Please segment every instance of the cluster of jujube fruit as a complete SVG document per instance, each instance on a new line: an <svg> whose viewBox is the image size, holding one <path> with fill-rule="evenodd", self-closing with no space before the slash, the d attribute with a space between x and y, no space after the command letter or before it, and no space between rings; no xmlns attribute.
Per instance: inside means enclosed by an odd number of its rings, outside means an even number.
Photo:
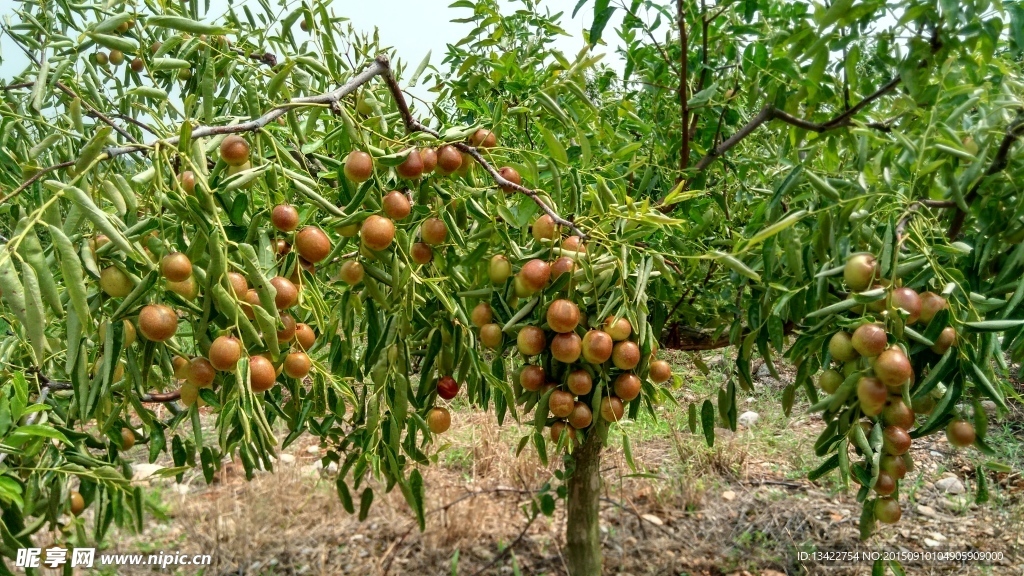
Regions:
<svg viewBox="0 0 1024 576"><path fill-rule="evenodd" d="M557 444L564 433L575 441L577 431L591 428L595 409L606 422L617 422L625 416L625 404L640 397L643 377L659 385L672 378L669 362L653 358L657 346L652 346L649 358L644 358L630 322L625 316L608 316L601 321L586 313L596 314L597 303L578 288L576 256L586 253L586 247L577 235L562 237L553 219L545 213L534 221L531 231L536 242L558 254L552 261L533 257L521 263L513 274L513 263L503 254L493 255L488 263L487 277L495 289L495 297L502 299L513 309L525 298L540 297L547 305L537 304L523 322L507 327L516 331L514 346L524 361L516 379L518 398L525 406L549 411L550 439ZM470 320L477 327L479 340L484 347L500 353L506 346L505 329L495 321L491 301L482 301L473 308ZM567 273L568 281L560 281Z"/></svg>
<svg viewBox="0 0 1024 576"><path fill-rule="evenodd" d="M197 402L200 389L213 387L218 372L234 373L243 354L249 357L249 378L252 390L258 393L271 389L282 372L289 378L301 380L311 371L312 363L306 352L314 346L317 338L313 327L294 318L288 311L298 304L302 286L301 269L313 272L315 264L327 257L331 247L330 241L324 232L315 226L306 226L294 234L293 244L281 238L275 244L281 271L287 267L284 258L294 246L298 261L288 265L292 270L291 275L253 279L235 271L227 271L225 278L238 307L250 321L256 318L255 306L262 308L259 291L250 287L250 281L261 286L271 295L278 314L276 336L282 353L276 358L264 349L247 349L233 327L225 326L209 345L205 353L189 355L174 347L179 353L172 357L171 366L174 377L181 380L180 398L187 407ZM159 259L159 270L167 289L189 303L199 298L202 283L195 278L198 271L205 277L205 271L195 269L189 255L173 250ZM147 340L159 343L169 342L178 332L179 311L164 303L152 303L142 306L137 318L138 332ZM122 265L112 262L101 270L100 287L111 298L125 298L133 289L133 283ZM244 138L232 134L224 139L219 148L221 157L229 167L248 166L250 149ZM272 211L271 222L280 233L292 233L299 222L298 210L290 205L278 205ZM194 174L187 170L179 178L182 188L189 193L195 192ZM124 324L124 346L130 346L135 340L135 327L126 320ZM154 251L164 249L154 234L146 248L148 255L155 260ZM100 234L92 242L94 253L110 241ZM119 364L113 380L118 381L124 372Z"/></svg>
<svg viewBox="0 0 1024 576"><path fill-rule="evenodd" d="M902 515L897 499L899 482L914 465L909 452L912 443L910 430L916 425L916 416L930 414L936 406L935 390L923 391L916 387L918 370L926 370L957 344L957 330L952 326L944 326L929 346L910 339L907 334L914 326L925 332L935 317L950 306L942 295L929 291L922 293L880 277L878 260L872 254L860 253L850 257L843 268L844 282L851 292L850 298L869 293L874 297L864 298L866 303L854 306L837 320L841 328L828 339L827 350L834 367L823 365L824 370L817 378L818 387L829 396L825 401L833 415L848 407L858 408L851 414L860 416L849 429L848 436L857 454L863 455L873 433L881 432L881 453L873 470L874 459L866 457L852 476L858 484L869 477L876 497L873 506L874 518L885 523L896 523ZM951 444L958 447L970 446L976 440L973 425L960 417L948 423L946 434Z"/></svg>

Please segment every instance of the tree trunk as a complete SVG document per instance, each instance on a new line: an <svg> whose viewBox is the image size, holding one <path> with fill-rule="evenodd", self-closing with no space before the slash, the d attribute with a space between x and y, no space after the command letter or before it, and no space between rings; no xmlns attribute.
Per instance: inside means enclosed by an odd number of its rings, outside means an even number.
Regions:
<svg viewBox="0 0 1024 576"><path fill-rule="evenodd" d="M600 576L602 569L602 560L599 524L599 502L601 485L600 466L600 456L608 426L601 420L592 429L583 445L575 450L572 456L575 467L568 481L566 541L567 541L566 557L570 576Z"/></svg>

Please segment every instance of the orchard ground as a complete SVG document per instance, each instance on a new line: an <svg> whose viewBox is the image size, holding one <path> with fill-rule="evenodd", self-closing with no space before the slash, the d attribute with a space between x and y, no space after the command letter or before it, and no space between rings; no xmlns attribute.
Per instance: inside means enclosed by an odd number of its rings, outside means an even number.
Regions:
<svg viewBox="0 0 1024 576"><path fill-rule="evenodd" d="M976 506L974 468L983 457L975 450L955 451L940 434L914 443L912 453L917 466L902 485L903 522L881 528L866 544L858 539L856 489L843 490L837 471L812 484L805 476L822 462L808 448L824 426L819 416L802 414L807 402L798 403L789 419L781 411L782 384L760 368L754 394L739 396L739 413L757 412L757 421L734 432L718 427L714 448L688 430L686 403L714 396L732 352L702 354L712 372L704 376L684 354L669 355L685 384L673 392L680 405L662 403L657 421L645 416L613 432L603 462L605 483L601 522L607 574L763 574L868 574L870 562L799 562L799 551L921 551L936 550L1002 552L1005 560L993 564L970 563L957 567L926 562L904 562L908 574L1019 574L1024 561L1024 457L1024 406L1011 402L1011 413L992 422L990 441L1013 473L989 473L991 501ZM305 437L281 452L275 473L261 473L247 483L240 464L226 463L213 484L207 487L198 469L189 473L181 486L164 479L141 480L153 467L138 465L137 478L153 487L148 506L157 519L141 534L111 533L106 544L121 552L177 551L214 555L212 574L563 574L564 510L561 505L552 518L538 516L508 554L503 552L523 531L530 518L521 509L532 491L548 481L561 462L552 454L550 466L542 466L531 444L518 459L514 453L525 428L514 423L499 427L492 416L465 404L462 395L454 402L452 427L432 449L440 464L423 470L428 501L427 531L419 533L413 514L397 489L386 495L380 490L365 522L344 511L335 491L333 466L318 465L324 450ZM621 439L622 432L630 434L633 456L643 475L634 475L625 461ZM145 447L135 449L143 462Z"/></svg>

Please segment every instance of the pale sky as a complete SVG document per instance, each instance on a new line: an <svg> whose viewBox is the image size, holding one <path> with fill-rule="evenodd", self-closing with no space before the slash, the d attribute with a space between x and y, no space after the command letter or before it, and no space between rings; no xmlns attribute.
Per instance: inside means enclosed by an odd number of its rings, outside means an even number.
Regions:
<svg viewBox="0 0 1024 576"><path fill-rule="evenodd" d="M333 13L348 17L356 28L370 33L377 26L382 45L395 47L399 56L410 68L414 68L428 52L432 51L431 64L438 67L446 52L446 44L456 42L469 32L471 24L452 23L451 19L464 18L470 14L469 8L449 9L449 0L333 0ZM583 30L592 23L593 1L582 8L575 19L569 18L578 0L542 0L541 10L548 9L553 14L563 11L562 26L571 36L560 38L555 45L571 61L583 45ZM0 66L0 81L5 82L25 68L27 61L10 39L4 35L0 39L0 53L4 61ZM622 13L620 9L605 28L604 40L610 45L597 47L597 51L609 53L604 62L621 70L622 66L613 52L618 47L617 38L613 30L620 25ZM210 0L210 15L217 16L226 11L230 0ZM522 5L518 2L503 0L502 5L510 12ZM9 8L0 7L0 21L12 16ZM237 7L245 3L257 4L252 0L235 0L230 3Z"/></svg>

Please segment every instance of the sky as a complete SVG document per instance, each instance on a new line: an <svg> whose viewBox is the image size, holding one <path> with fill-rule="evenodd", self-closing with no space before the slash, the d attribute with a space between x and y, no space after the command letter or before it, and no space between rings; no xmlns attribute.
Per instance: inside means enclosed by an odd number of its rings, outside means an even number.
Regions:
<svg viewBox="0 0 1024 576"><path fill-rule="evenodd" d="M348 17L357 29L372 32L375 26L379 31L382 44L395 47L398 55L413 69L431 51L431 64L439 65L446 51L446 44L461 39L469 30L470 24L454 23L450 21L470 15L467 8L448 8L449 0L333 0L333 13ZM553 13L564 12L561 25L571 36L560 38L555 45L571 60L583 45L583 30L592 23L593 1L582 8L574 19L570 17L578 0L542 0L541 7ZM0 53L5 61L0 64L0 82L6 83L10 78L24 69L27 62L10 39L3 35L0 39ZM621 10L612 19L606 28L605 38L611 44L596 49L609 53L604 62L620 68L615 62L616 37L612 31L621 24ZM229 4L228 0L211 0L210 15L215 16L225 12ZM6 0L0 0L0 21L11 15ZM503 0L502 4L509 11L514 10L518 2ZM247 2L255 4L254 0L235 0L231 3L237 7Z"/></svg>

